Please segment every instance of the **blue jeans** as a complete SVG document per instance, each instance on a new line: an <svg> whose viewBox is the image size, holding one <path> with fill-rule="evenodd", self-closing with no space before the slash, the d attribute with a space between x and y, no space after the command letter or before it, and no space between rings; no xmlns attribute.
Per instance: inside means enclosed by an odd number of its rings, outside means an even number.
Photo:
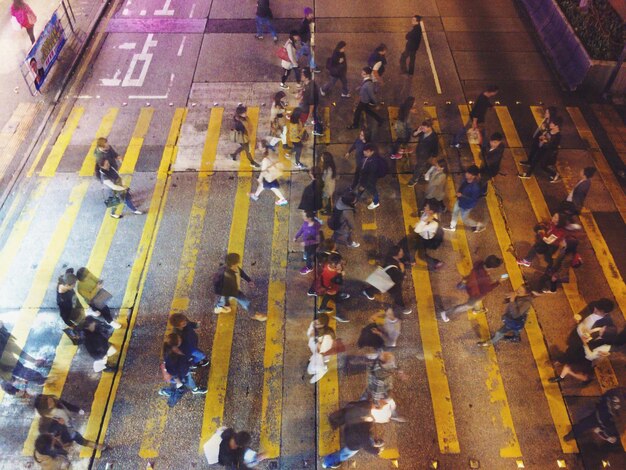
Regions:
<svg viewBox="0 0 626 470"><path fill-rule="evenodd" d="M371 201L375 204L379 204L379 194L376 185L376 181L369 183L363 185L363 191L359 191L359 199L365 190L366 191L372 195L373 201Z"/></svg>
<svg viewBox="0 0 626 470"><path fill-rule="evenodd" d="M256 16L256 28L257 36L262 36L265 30L269 31L272 35L273 38L277 38L277 32L273 26L270 18L265 18Z"/></svg>
<svg viewBox="0 0 626 470"><path fill-rule="evenodd" d="M332 90L337 82L337 81L341 81L342 87L342 93L346 96L349 92L348 83L345 75L338 77L334 76L330 76L330 79L328 83L321 88L326 93L330 92L331 88Z"/></svg>
<svg viewBox="0 0 626 470"><path fill-rule="evenodd" d="M192 364L196 365L205 360L207 358L206 357L205 353L200 350L196 349L195 349L191 352L190 356L190 360Z"/></svg>
<svg viewBox="0 0 626 470"><path fill-rule="evenodd" d="M219 296L215 307L222 307L226 306L229 302L231 298L234 298L237 302L244 310L249 311L251 302L241 291L237 296L233 297L223 296Z"/></svg>
<svg viewBox="0 0 626 470"><path fill-rule="evenodd" d="M309 44L303 42L301 47L298 50L296 54L296 59L299 61L302 56L309 56L309 66L312 70L316 68L314 57Z"/></svg>
<svg viewBox="0 0 626 470"><path fill-rule="evenodd" d="M352 450L346 447L342 447L339 451L335 452L324 457L323 462L328 467L336 466L358 453L358 450Z"/></svg>
<svg viewBox="0 0 626 470"><path fill-rule="evenodd" d="M459 214L466 227L472 227L482 226L483 224L474 220L470 217L470 213L472 209L466 209L460 208L458 201L457 201L454 206L451 218L450 225L451 228L456 228L457 221Z"/></svg>
<svg viewBox="0 0 626 470"><path fill-rule="evenodd" d="M190 372L180 381L183 383L183 387L176 388L176 383L173 378L169 386L162 389L167 393L168 397L168 405L171 407L175 405L182 397L186 388L192 390L196 388L196 384Z"/></svg>

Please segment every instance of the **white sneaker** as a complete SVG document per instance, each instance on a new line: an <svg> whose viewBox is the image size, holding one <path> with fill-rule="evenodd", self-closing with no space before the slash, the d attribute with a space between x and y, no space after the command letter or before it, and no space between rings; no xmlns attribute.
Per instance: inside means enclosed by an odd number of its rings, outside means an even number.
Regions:
<svg viewBox="0 0 626 470"><path fill-rule="evenodd" d="M442 321L445 322L449 322L450 320L447 315L445 310L443 311L441 311L440 316Z"/></svg>
<svg viewBox="0 0 626 470"><path fill-rule="evenodd" d="M117 350L112 346L110 346L107 351L106 356L111 356L117 353Z"/></svg>
<svg viewBox="0 0 626 470"><path fill-rule="evenodd" d="M249 196L252 200L257 201L258 201L259 197L257 196L253 193L249 193Z"/></svg>
<svg viewBox="0 0 626 470"><path fill-rule="evenodd" d="M326 94L323 89L324 88L320 88L320 92L321 96L326 96Z"/></svg>
<svg viewBox="0 0 626 470"><path fill-rule="evenodd" d="M444 225L443 230L448 231L454 232L456 229L456 227L450 226L445 226Z"/></svg>
<svg viewBox="0 0 626 470"><path fill-rule="evenodd" d="M310 382L312 384L316 383L327 373L328 369L328 367L326 367L323 371L319 372L318 372L311 377Z"/></svg>
<svg viewBox="0 0 626 470"><path fill-rule="evenodd" d="M283 89L288 90L289 88L289 86L285 84L281 83L280 86Z"/></svg>
<svg viewBox="0 0 626 470"><path fill-rule="evenodd" d="M372 202L366 207L370 210L372 210L378 208L380 205L380 203L376 203Z"/></svg>
<svg viewBox="0 0 626 470"><path fill-rule="evenodd" d="M132 212L136 215L142 215L143 213L143 212L139 210L136 210Z"/></svg>
<svg viewBox="0 0 626 470"><path fill-rule="evenodd" d="M353 241L352 243L347 246L353 248L358 248L360 245L360 243Z"/></svg>
<svg viewBox="0 0 626 470"><path fill-rule="evenodd" d="M280 200L275 202L275 205L280 206L284 206L288 204L288 200L286 199L282 199Z"/></svg>
<svg viewBox="0 0 626 470"><path fill-rule="evenodd" d="M120 329L122 325L119 323L115 321L113 321L109 324L113 329L117 330Z"/></svg>
<svg viewBox="0 0 626 470"><path fill-rule="evenodd" d="M412 309L408 308L406 309L405 309L401 312L405 315L410 315L412 313Z"/></svg>
<svg viewBox="0 0 626 470"><path fill-rule="evenodd" d="M225 306L223 307L216 307L214 308L214 312L215 314L226 313L230 313L231 309L230 307Z"/></svg>

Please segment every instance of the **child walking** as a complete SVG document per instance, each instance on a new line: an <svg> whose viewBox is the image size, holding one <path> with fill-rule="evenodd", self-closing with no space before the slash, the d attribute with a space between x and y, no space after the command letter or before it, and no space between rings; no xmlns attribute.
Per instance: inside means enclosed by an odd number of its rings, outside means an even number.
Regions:
<svg viewBox="0 0 626 470"><path fill-rule="evenodd" d="M263 149L264 155L261 164L261 170L258 179L258 186L255 193L250 193L249 195L252 200L257 201L261 193L266 189L271 190L277 197L276 205L283 206L288 204L287 200L279 189L279 178L282 174L282 163L279 161L278 154L272 150L265 140L260 145Z"/></svg>
<svg viewBox="0 0 626 470"><path fill-rule="evenodd" d="M313 212L308 211L303 213L304 222L294 237L294 242L295 242L302 237L302 242L304 249L304 258L306 265L300 270L300 274L305 275L313 271L316 252L321 240L321 225Z"/></svg>

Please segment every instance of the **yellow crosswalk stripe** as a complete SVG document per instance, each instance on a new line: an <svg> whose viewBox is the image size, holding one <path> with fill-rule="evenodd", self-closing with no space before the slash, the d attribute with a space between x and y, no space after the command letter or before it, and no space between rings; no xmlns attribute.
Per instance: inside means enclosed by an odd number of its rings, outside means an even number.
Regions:
<svg viewBox="0 0 626 470"><path fill-rule="evenodd" d="M37 186L31 194L26 207L20 214L18 220L14 223L12 230L0 252L0 283L3 281L13 262L18 253L19 248L28 233L32 222L42 200L48 186L49 180L46 179L38 181ZM10 214L5 217L9 220Z"/></svg>
<svg viewBox="0 0 626 470"><path fill-rule="evenodd" d="M143 144L144 138L147 133L154 112L154 108L149 108L143 107L141 110L129 144L127 148L121 165L119 171L120 174L132 174L134 170L139 157L139 154Z"/></svg>
<svg viewBox="0 0 626 470"><path fill-rule="evenodd" d="M322 110L322 118L324 125L324 135L322 138L322 143L327 144L327 145L331 143L331 136L330 113L330 108L325 106Z"/></svg>
<svg viewBox="0 0 626 470"><path fill-rule="evenodd" d="M622 162L626 165L626 126L623 121L621 116L617 112L611 104L592 104L591 107L609 138L613 147L614 147Z"/></svg>
<svg viewBox="0 0 626 470"><path fill-rule="evenodd" d="M46 292L55 273L55 269L76 218L89 185L88 182L81 182L72 189L67 206L63 214L59 219L55 230L39 264L29 291L17 316L16 322L11 332L15 339L16 344L22 349L25 345L30 329L34 322ZM15 366L16 358L11 354L3 354L2 363L11 368ZM4 391L0 391L0 403L4 397Z"/></svg>
<svg viewBox="0 0 626 470"><path fill-rule="evenodd" d="M460 447L457 435L451 396L442 350L435 310L429 273L423 260L417 258L416 263L412 268L412 275L415 295L417 302L417 314L419 323L420 335L422 340L427 374L440 453L460 453ZM418 209L413 188L407 186L410 176L401 173L398 177L401 195L401 203L406 234L411 237L412 228L418 220L416 216Z"/></svg>
<svg viewBox="0 0 626 470"><path fill-rule="evenodd" d="M582 226L587 235L597 259L601 267L608 284L625 319L626 317L626 286L609 248L595 220L594 214L585 207L583 207L579 216ZM567 191L571 191L576 183L565 176L563 171L561 175L565 184ZM536 120L537 120L542 112L542 108L533 106L531 109ZM568 108L573 116L579 113L574 108ZM570 268L570 277L574 274ZM622 195L622 200L626 199Z"/></svg>
<svg viewBox="0 0 626 470"><path fill-rule="evenodd" d="M94 174L95 164L96 163L94 154L96 147L98 138L103 137L107 138L117 117L119 112L119 108L109 108L109 109L102 119L96 135L85 157L82 165L79 171L79 176L91 176Z"/></svg>
<svg viewBox="0 0 626 470"><path fill-rule="evenodd" d="M210 175L214 165L223 113L223 108L212 108L205 143L208 148L202 153L201 170L198 174L193 202L186 231L182 254L180 259L177 280L169 314L184 313L188 310L190 293L193 285L203 229L206 212L209 205ZM162 438L168 415L168 406L166 401L162 399L152 399L150 403L150 409L145 427L139 452L139 456L144 459L158 457ZM165 332L165 336L172 332L171 326L168 322Z"/></svg>
<svg viewBox="0 0 626 470"><path fill-rule="evenodd" d="M521 451L514 425L495 350L492 344L486 351L487 360L485 370L488 375L486 384L490 397L490 403L496 405L491 417L494 424L500 422L503 432L506 437L505 441L500 447L500 457L509 458L521 457ZM453 232L453 249L460 254L461 259L457 264L458 270L462 277L468 276L473 266L466 232L461 225L460 230ZM468 310L468 318L471 323L476 322L482 339L488 339L490 335L489 327L485 313L472 314ZM433 118L433 127L440 137L440 148L445 149L445 144L441 135L441 131L435 107L424 107L427 114ZM448 175L446 188L449 204L456 200L456 196L452 178ZM489 191L493 191L490 182ZM447 156L445 150L443 152Z"/></svg>
<svg viewBox="0 0 626 470"><path fill-rule="evenodd" d="M268 293L268 301L264 357L264 373L261 412L261 422L260 447L268 458L277 458L280 454L280 450L282 423L283 369L285 316L285 304L287 260L284 249L289 244L289 211L285 207L275 206Z"/></svg>
<svg viewBox="0 0 626 470"><path fill-rule="evenodd" d="M231 313L219 315L214 336L206 398L205 402L199 452L203 453L203 445L216 431L222 425L233 336L237 309L233 303ZM228 252L239 253L243 259L250 198L248 194L251 189L251 178L248 174L250 166L242 151L240 158L240 165L228 246ZM247 113L251 123L250 148L252 152L256 147L256 131L258 123L259 107L249 107Z"/></svg>
<svg viewBox="0 0 626 470"><path fill-rule="evenodd" d="M41 102L35 103L21 102L14 111L9 120L5 125L0 132L0 181L5 175L6 171L14 158L29 132L31 126L43 107Z"/></svg>
<svg viewBox="0 0 626 470"><path fill-rule="evenodd" d="M610 166L609 166L601 149L579 108L575 107L568 107L566 108L574 123L580 136L589 146L589 152L600 175L614 203L624 222L626 222L626 198L622 189Z"/></svg>
<svg viewBox="0 0 626 470"><path fill-rule="evenodd" d="M46 161L41 169L40 176L45 177L51 177L55 175L59 164L65 152L71 141L73 134L78 126L80 120L84 112L84 108L78 106L73 108L63 128L51 150Z"/></svg>
<svg viewBox="0 0 626 470"><path fill-rule="evenodd" d="M550 358L534 308L530 308L525 328L541 381L548 405L562 449L563 453L575 453L579 451L575 441L567 441L563 438L571 429L571 424L563 398L557 384L550 383L548 379L552 377L554 372ZM513 289L516 289L525 282L521 270L518 265L514 255L510 250L512 243L505 224L505 216L500 210L499 203L492 189L487 195L487 205L490 216L503 257L504 263L510 278ZM481 164L480 151L477 145L470 145L475 164ZM469 118L469 108L462 104L459 108L463 122L467 122ZM510 145L510 128L501 121L505 134ZM497 106L496 109L499 119L506 108ZM532 179L524 181L524 187L528 189L529 183L537 181ZM541 202L530 200L534 210ZM517 155L514 148L513 155ZM516 161L519 166L517 157Z"/></svg>
<svg viewBox="0 0 626 470"><path fill-rule="evenodd" d="M131 270L118 318L119 323L127 322L127 326L115 331L109 342L120 352L117 373L102 373L96 390L84 435L86 439L93 440L102 443L106 434L111 417L112 409L119 385L131 335L139 312L139 307L153 252L163 215L171 183L167 176L171 162L177 152L177 143L180 130L186 116L186 109L178 108L175 112L157 174L157 178L150 205L133 265ZM82 448L80 458L87 458L94 454L99 457L99 452L88 448ZM130 316L132 307L136 311Z"/></svg>

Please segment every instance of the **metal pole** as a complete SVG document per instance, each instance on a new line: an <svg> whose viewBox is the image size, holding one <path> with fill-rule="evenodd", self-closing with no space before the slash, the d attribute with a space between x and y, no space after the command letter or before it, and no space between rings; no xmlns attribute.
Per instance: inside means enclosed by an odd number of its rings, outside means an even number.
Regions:
<svg viewBox="0 0 626 470"><path fill-rule="evenodd" d="M74 26L73 23L72 19L68 13L68 11L64 0L61 1L61 6L62 6L68 21L68 23L71 29L73 34L75 34Z"/></svg>

